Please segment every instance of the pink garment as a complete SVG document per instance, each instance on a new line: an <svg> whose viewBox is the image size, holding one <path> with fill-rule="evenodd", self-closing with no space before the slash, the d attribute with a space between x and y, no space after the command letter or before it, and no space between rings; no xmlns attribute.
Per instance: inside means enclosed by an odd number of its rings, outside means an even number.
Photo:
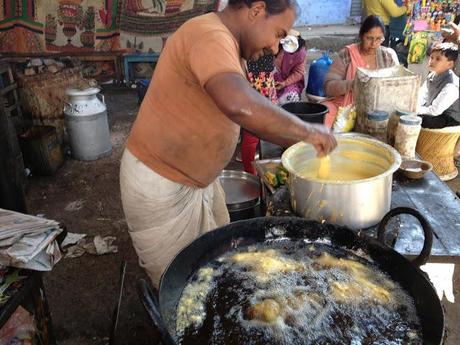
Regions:
<svg viewBox="0 0 460 345"><path fill-rule="evenodd" d="M336 118L339 107L344 107L349 105L353 103L353 99L352 88L346 94L342 96L338 96L333 99L329 101L321 102L328 107L329 111L325 118L325 123L324 123L327 127L331 128ZM349 53L351 60L347 68L346 76L346 80L354 80L358 67L363 67L367 66L359 52L359 45L355 43L356 44L347 45L346 47Z"/></svg>
<svg viewBox="0 0 460 345"><path fill-rule="evenodd" d="M277 91L277 97L280 98L287 93L294 92L300 96L305 86L305 73L306 51L304 46L294 53L288 53L283 50L281 50L275 59L276 72L274 76L276 82L285 82L286 87Z"/></svg>

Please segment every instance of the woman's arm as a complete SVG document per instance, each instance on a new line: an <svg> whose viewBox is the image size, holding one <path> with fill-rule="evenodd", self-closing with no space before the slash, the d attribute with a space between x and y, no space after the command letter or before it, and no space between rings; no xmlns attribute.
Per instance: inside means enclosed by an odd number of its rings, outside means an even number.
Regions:
<svg viewBox="0 0 460 345"><path fill-rule="evenodd" d="M399 61L397 54L395 50L391 48L387 48L387 50L392 62L391 66L389 66L387 67L396 66L400 64Z"/></svg>
<svg viewBox="0 0 460 345"><path fill-rule="evenodd" d="M347 49L345 49L340 52L338 57L331 66L326 76L325 75L324 86L326 95L330 97L334 97L344 95L352 88L353 82L354 81L346 80L346 75L348 66L350 62L349 54Z"/></svg>
<svg viewBox="0 0 460 345"><path fill-rule="evenodd" d="M305 78L305 69L306 51L303 47L298 53L299 55L297 59L297 63L293 68L290 75L283 81L284 86L287 86L296 83L301 80Z"/></svg>

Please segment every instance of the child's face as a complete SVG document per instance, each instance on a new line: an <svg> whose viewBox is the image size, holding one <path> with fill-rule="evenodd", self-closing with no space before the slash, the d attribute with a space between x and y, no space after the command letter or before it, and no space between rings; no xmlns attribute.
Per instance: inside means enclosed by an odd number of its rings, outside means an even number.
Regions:
<svg viewBox="0 0 460 345"><path fill-rule="evenodd" d="M450 69L452 69L454 65L453 61L449 61L446 56L443 55L442 52L438 51L434 51L430 56L429 63L429 70L439 75Z"/></svg>

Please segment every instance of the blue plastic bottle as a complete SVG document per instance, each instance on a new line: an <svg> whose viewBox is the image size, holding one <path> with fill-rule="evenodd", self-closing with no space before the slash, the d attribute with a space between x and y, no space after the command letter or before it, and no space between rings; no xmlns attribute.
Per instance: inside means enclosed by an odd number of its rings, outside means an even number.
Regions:
<svg viewBox="0 0 460 345"><path fill-rule="evenodd" d="M324 86L324 79L333 61L332 60L327 53L323 53L323 56L312 63L309 70L308 83L306 91L307 94L315 95L316 96L325 97Z"/></svg>

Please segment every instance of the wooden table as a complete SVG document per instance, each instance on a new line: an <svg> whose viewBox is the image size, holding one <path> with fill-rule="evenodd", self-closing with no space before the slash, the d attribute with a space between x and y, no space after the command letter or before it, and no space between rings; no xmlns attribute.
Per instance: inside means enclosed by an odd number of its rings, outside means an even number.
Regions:
<svg viewBox="0 0 460 345"><path fill-rule="evenodd" d="M19 275L24 278L10 286L2 295L2 297L7 296L7 300L0 304L0 328L2 328L19 306L23 306L27 310L33 312L35 328L36 329L35 336L38 340L38 344L47 345L56 345L54 334L52 329L51 318L47 301L42 280L41 272L12 268L8 268L8 274L13 274L19 271Z"/></svg>
<svg viewBox="0 0 460 345"><path fill-rule="evenodd" d="M42 278L43 272L17 268L1 266L0 270L1 280L4 284L6 277L10 277L12 284L6 287L0 283L0 329L4 326L19 307L20 306L24 307L27 311L33 314L34 319L36 343L42 345L56 345L56 341L53 330L51 316L45 291ZM64 227L62 232L57 236L56 241L60 245L68 233Z"/></svg>
<svg viewBox="0 0 460 345"><path fill-rule="evenodd" d="M394 175L391 208L400 207L409 207L417 209L431 224L434 231L434 236L430 262L441 262L452 261L460 263L460 201L447 185L438 178L434 173L430 172L421 179L417 180L410 180L398 172ZM399 252L408 257L413 257L419 254L423 245L423 231L420 224L414 217L402 214L399 218L399 227L391 245ZM276 216L291 216L295 215L290 205L287 187L278 188L273 195L266 189L263 194L266 206L271 202ZM363 230L373 237L376 233L376 226Z"/></svg>
<svg viewBox="0 0 460 345"><path fill-rule="evenodd" d="M125 54L123 57L124 70L125 80L125 84L130 87L135 81L134 77L131 74L130 63L136 63L143 62L150 63L156 65L160 55L156 53L133 53L129 54Z"/></svg>
<svg viewBox="0 0 460 345"><path fill-rule="evenodd" d="M419 180L409 180L396 173L393 185L392 203L392 207L405 206L414 208L424 215L431 225L434 231L433 247L432 248L430 262L444 262L449 259L460 263L460 201L447 185L438 178L434 173L430 172L423 178ZM423 234L418 223L414 218L406 216L401 216L401 226L397 240L394 244L394 248L399 252L408 256L418 255L421 249L423 242Z"/></svg>

